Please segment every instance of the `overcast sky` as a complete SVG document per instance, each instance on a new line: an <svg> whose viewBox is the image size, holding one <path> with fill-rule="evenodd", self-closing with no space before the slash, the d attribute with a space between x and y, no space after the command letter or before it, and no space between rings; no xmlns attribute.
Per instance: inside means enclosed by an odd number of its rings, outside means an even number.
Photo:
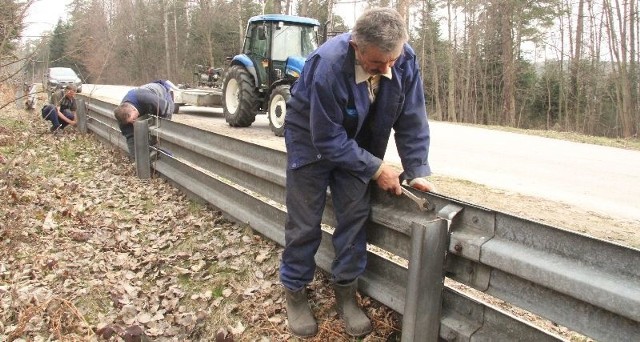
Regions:
<svg viewBox="0 0 640 342"><path fill-rule="evenodd" d="M59 18L67 20L66 10L66 6L71 3L71 0L36 0L29 10L25 23L25 29L23 32L23 36L28 39L32 36L39 36L46 31L52 31L56 24ZM337 0L335 3L334 13L341 15L348 26L352 27L357 15L361 14L367 2L363 0Z"/></svg>
<svg viewBox="0 0 640 342"><path fill-rule="evenodd" d="M27 16L24 22L25 26L23 33L24 38L28 39L33 38L38 38L33 36L39 36L44 32L53 30L59 18L66 19L66 5L72 2L70 0L36 0L29 9Z"/></svg>

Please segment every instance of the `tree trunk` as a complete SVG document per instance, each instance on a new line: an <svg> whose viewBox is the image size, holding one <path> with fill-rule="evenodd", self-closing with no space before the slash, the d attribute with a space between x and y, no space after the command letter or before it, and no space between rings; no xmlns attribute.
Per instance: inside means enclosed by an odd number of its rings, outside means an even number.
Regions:
<svg viewBox="0 0 640 342"><path fill-rule="evenodd" d="M302 0L302 1L300 4L300 16L305 17L309 15L309 1L307 0ZM287 0L287 4L289 1L291 0ZM289 8L288 5L287 8Z"/></svg>
<svg viewBox="0 0 640 342"><path fill-rule="evenodd" d="M447 58L448 66L448 81L447 85L448 89L447 118L448 121L456 122L458 121L456 113L455 98L455 72L454 68L455 44L455 36L453 30L452 2L447 0L447 7L449 15L448 24L448 28L449 36L451 40L449 43L449 53Z"/></svg>
<svg viewBox="0 0 640 342"><path fill-rule="evenodd" d="M582 126L579 118L582 118L582 121L587 120L582 113L581 103L582 97L580 91L580 74L582 54L584 18L584 0L579 0L578 6L576 30L574 44L574 54L570 66L571 79L570 90L570 101L571 111L576 120L575 125L576 129Z"/></svg>
<svg viewBox="0 0 640 342"><path fill-rule="evenodd" d="M165 47L166 69L166 79L171 79L171 64L170 51L171 51L169 43L169 24L168 20L169 4L169 0L163 0L164 22L164 39Z"/></svg>
<svg viewBox="0 0 640 342"><path fill-rule="evenodd" d="M619 133L622 137L627 138L635 134L635 125L633 121L633 117L631 105L631 95L629 77L627 66L628 61L627 30L626 22L625 18L628 18L627 7L621 12L620 4L616 1L614 9L608 0L605 0L603 6L608 19L607 30L610 38L609 41L610 49L613 59L614 72L616 76L614 80L616 88L617 110L618 122L620 126ZM614 27L614 22L618 22L618 28ZM620 39L617 38L617 31L620 35ZM613 13L615 8L616 14L615 18Z"/></svg>
<svg viewBox="0 0 640 342"><path fill-rule="evenodd" d="M440 86L438 65L436 57L435 45L434 44L435 36L432 32L427 19L431 14L430 8L431 4L424 0L423 5L426 7L423 11L423 28L428 28L428 34L423 37L423 42L426 40L428 44L428 53L423 54L422 59L423 64L429 55L431 57L429 58L433 91L434 110L433 117L441 119L442 117L442 108L440 96ZM422 68L424 74L425 68Z"/></svg>
<svg viewBox="0 0 640 342"><path fill-rule="evenodd" d="M178 0L173 0L173 18L174 40L174 60L176 64L175 66L176 74L175 76L177 77L179 68L178 69L178 64L180 60L178 56L179 52L178 28L177 17L178 15L176 7L176 1Z"/></svg>
<svg viewBox="0 0 640 342"><path fill-rule="evenodd" d="M396 9L400 14L403 18L408 28L409 20L409 8L411 5L411 0L398 0L396 7Z"/></svg>
<svg viewBox="0 0 640 342"><path fill-rule="evenodd" d="M629 1L629 43L630 47L629 62L630 88L630 104L631 108L640 108L638 89L638 65L637 46L638 42L636 39L637 35L636 28L638 17L637 10L638 10L636 1ZM640 131L640 110L632 110L632 122L636 123L632 133L636 137Z"/></svg>
<svg viewBox="0 0 640 342"><path fill-rule="evenodd" d="M244 26L245 24L242 17L242 2L238 1L238 30L239 46L242 48L244 40Z"/></svg>
<svg viewBox="0 0 640 342"><path fill-rule="evenodd" d="M507 3L500 6L501 40L501 57L503 68L503 106L502 110L504 123L515 128L516 124L515 99L515 77L514 64L513 47L512 28L513 30L512 13L513 9L512 4Z"/></svg>

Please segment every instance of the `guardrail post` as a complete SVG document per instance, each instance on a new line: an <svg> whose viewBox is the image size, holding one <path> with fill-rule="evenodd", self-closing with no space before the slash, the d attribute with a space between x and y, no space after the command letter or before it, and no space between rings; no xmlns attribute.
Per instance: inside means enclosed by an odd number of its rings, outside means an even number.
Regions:
<svg viewBox="0 0 640 342"><path fill-rule="evenodd" d="M87 133L87 110L85 105L85 101L82 99L76 99L77 103L77 112L76 110L77 118L77 126L78 130L82 133Z"/></svg>
<svg viewBox="0 0 640 342"><path fill-rule="evenodd" d="M150 164L149 141L149 125L148 118L134 121L134 152L137 176L141 179L148 179L151 177Z"/></svg>
<svg viewBox="0 0 640 342"><path fill-rule="evenodd" d="M414 341L438 341L442 300L442 292L444 284L444 262L447 249L448 229L447 221L439 219L431 222L426 226L413 222L411 226L412 231L411 240L411 251L408 268L408 281L404 308L401 340L405 342Z"/></svg>

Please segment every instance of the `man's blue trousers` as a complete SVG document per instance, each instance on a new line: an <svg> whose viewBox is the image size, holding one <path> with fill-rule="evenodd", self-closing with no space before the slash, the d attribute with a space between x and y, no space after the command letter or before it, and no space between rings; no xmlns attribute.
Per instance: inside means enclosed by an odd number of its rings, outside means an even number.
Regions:
<svg viewBox="0 0 640 342"><path fill-rule="evenodd" d="M355 279L364 272L366 265L366 237L365 224L370 214L370 197L369 184L363 182L337 165L328 161L321 160L297 169L288 169L286 181L286 204L288 213L285 225L285 248L283 252L280 270L280 278L284 286L290 290L297 291L312 281L316 267L314 257L319 247L322 235L320 226L327 196L327 188L329 188L337 223L332 239L335 255L331 270L333 283L347 283Z"/></svg>

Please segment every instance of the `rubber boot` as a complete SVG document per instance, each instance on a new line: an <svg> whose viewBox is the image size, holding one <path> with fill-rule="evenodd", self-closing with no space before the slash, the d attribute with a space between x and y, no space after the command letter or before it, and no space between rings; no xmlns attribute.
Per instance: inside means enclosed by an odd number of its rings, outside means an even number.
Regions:
<svg viewBox="0 0 640 342"><path fill-rule="evenodd" d="M372 331L372 326L370 320L362 310L358 306L356 297L357 283L357 279L352 282L344 285L338 284L334 284L334 289L336 297L337 309L338 314L344 319L347 334L354 337L364 336Z"/></svg>
<svg viewBox="0 0 640 342"><path fill-rule="evenodd" d="M310 337L316 335L318 331L318 327L309 305L305 288L295 292L289 290L285 287L287 310L288 324L291 332L295 335L302 338Z"/></svg>

